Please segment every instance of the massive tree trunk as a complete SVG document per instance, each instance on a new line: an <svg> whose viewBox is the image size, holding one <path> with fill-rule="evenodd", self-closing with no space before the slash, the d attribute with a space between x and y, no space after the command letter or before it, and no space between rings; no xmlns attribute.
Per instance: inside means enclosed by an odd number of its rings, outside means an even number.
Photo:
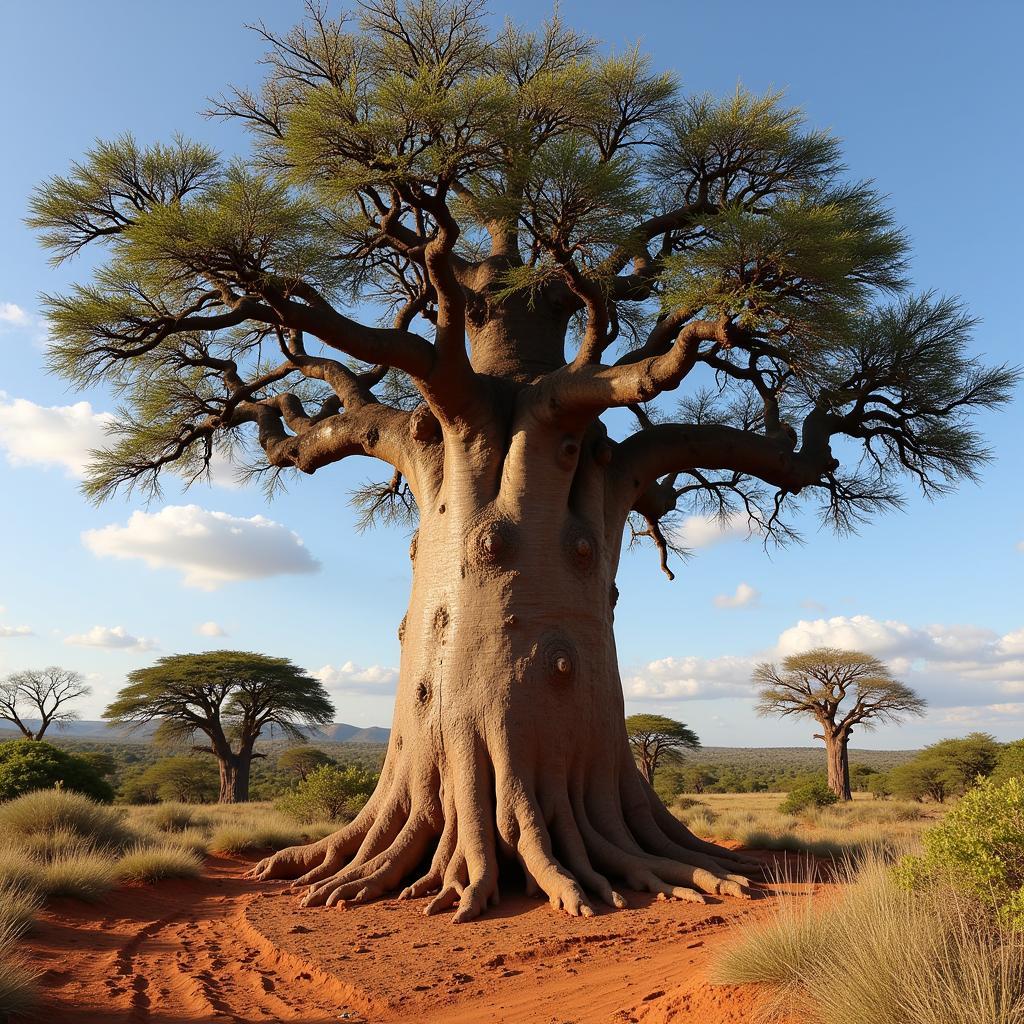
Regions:
<svg viewBox="0 0 1024 1024"><path fill-rule="evenodd" d="M850 783L848 749L848 736L843 731L827 732L825 738L828 773L828 785L831 791L842 801L852 800L852 792Z"/></svg>
<svg viewBox="0 0 1024 1024"><path fill-rule="evenodd" d="M242 803L249 801L249 788L251 764L251 756L245 752L237 753L229 752L218 755L220 782L218 803Z"/></svg>
<svg viewBox="0 0 1024 1024"><path fill-rule="evenodd" d="M434 912L458 905L456 921L472 918L497 899L500 861L517 859L529 889L545 893L553 905L575 915L592 913L591 894L612 906L625 905L615 885L701 901L704 893L750 895L742 858L695 837L667 811L640 775L627 739L614 636L615 575L629 501L609 472L610 446L599 423L574 433L543 422L532 408L509 412L508 443L499 449L491 437L445 431L443 472L436 492L420 497L420 527L412 542L413 580L409 609L400 629L402 660L392 732L380 783L366 807L351 824L317 844L285 850L257 865L256 877L296 877L311 888L304 900L310 905L369 899L407 883L406 898L436 893L426 910Z"/></svg>

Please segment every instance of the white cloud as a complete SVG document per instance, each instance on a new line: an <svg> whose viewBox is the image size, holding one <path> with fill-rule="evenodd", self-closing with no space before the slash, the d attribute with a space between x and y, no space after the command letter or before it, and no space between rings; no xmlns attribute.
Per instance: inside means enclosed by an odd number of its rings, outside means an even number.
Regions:
<svg viewBox="0 0 1024 1024"><path fill-rule="evenodd" d="M228 635L227 631L218 623L212 620L202 623L197 627L196 632L200 635L207 637L224 637Z"/></svg>
<svg viewBox="0 0 1024 1024"><path fill-rule="evenodd" d="M74 634L65 638L64 642L69 645L100 648L116 650L130 650L143 651L155 649L158 645L152 640L136 637L128 633L122 626L106 627L96 625L84 634Z"/></svg>
<svg viewBox="0 0 1024 1024"><path fill-rule="evenodd" d="M397 668L375 665L364 668L348 661L338 667L328 664L311 673L329 689L342 694L389 694L394 693L399 674Z"/></svg>
<svg viewBox="0 0 1024 1024"><path fill-rule="evenodd" d="M668 531L674 544L690 550L709 547L728 540L745 539L750 535L750 529L742 516L734 516L724 523L716 516L691 515L684 518L680 523L670 526Z"/></svg>
<svg viewBox="0 0 1024 1024"><path fill-rule="evenodd" d="M717 658L685 657L669 657L650 662L624 680L624 691L627 698L640 700L649 699L708 698L746 696L755 692L750 679L756 659L748 657L725 656Z"/></svg>
<svg viewBox="0 0 1024 1024"><path fill-rule="evenodd" d="M33 631L30 627L24 625L18 626L10 626L0 625L0 638L9 638L35 635Z"/></svg>
<svg viewBox="0 0 1024 1024"><path fill-rule="evenodd" d="M0 302L0 323L16 327L27 327L30 322L29 314L17 304L10 302Z"/></svg>
<svg viewBox="0 0 1024 1024"><path fill-rule="evenodd" d="M751 606L759 600L760 592L746 582L741 582L732 595L722 594L714 597L713 602L716 607L726 609L731 609Z"/></svg>
<svg viewBox="0 0 1024 1024"><path fill-rule="evenodd" d="M43 406L25 399L12 399L0 391L0 449L4 450L9 463L15 466L37 464L46 466L61 465L69 476L80 478L84 475L90 450L102 447L106 440L105 427L115 419L111 413L94 412L90 402L84 401L65 406Z"/></svg>
<svg viewBox="0 0 1024 1024"><path fill-rule="evenodd" d="M245 518L192 505L182 506L170 505L155 513L134 512L125 525L112 524L103 528L83 532L82 539L87 548L98 556L123 559L140 558L152 569L171 568L182 572L184 585L212 591L231 581L264 578L277 575L313 573L319 570L320 564L309 552L298 535L281 524L260 515Z"/></svg>
<svg viewBox="0 0 1024 1024"><path fill-rule="evenodd" d="M758 660L777 660L819 645L861 650L883 659L895 674L917 690L933 707L964 716L963 708L989 709L978 716L1014 713L1024 692L1024 628L1003 634L977 625L935 624L917 627L897 620L878 620L866 614L800 621L780 634L774 646L747 657L728 656L716 658L670 657L651 662L634 670L624 681L624 692L629 699L705 698L752 695L751 673Z"/></svg>

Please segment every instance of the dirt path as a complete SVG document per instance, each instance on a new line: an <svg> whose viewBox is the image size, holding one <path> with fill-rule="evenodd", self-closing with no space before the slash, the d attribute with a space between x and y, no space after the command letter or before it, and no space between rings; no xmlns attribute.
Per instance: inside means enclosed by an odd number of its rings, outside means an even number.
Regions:
<svg viewBox="0 0 1024 1024"><path fill-rule="evenodd" d="M708 986L704 978L708 954L734 927L764 913L768 902L728 901L702 906L634 897L631 910L578 920L554 915L546 905L516 896L480 921L464 926L422 916L420 904L389 901L341 910L301 910L281 886L262 886L240 879L247 862L212 857L202 879L115 890L95 907L68 900L51 902L26 942L42 977L43 1003L37 1018L67 1024L251 1024L272 1021L324 1024L341 1020L374 1024L475 1024L486 1021L544 1024L652 1024L694 1020L704 1024L738 1024L749 1019L752 995L744 990Z"/></svg>

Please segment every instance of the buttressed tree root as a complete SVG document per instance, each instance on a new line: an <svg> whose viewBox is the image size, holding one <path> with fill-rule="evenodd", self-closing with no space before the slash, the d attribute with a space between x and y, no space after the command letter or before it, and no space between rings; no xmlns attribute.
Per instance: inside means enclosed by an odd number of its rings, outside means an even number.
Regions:
<svg viewBox="0 0 1024 1024"><path fill-rule="evenodd" d="M1008 399L1015 371L983 366L968 353L972 321L954 300L905 295L906 242L876 191L846 179L837 140L806 125L778 96L687 97L638 52L614 57L555 19L534 34L509 25L492 35L479 0L366 0L341 19L310 3L307 21L281 37L261 26L270 74L262 91L239 90L215 104L214 114L239 120L255 134L254 160L226 163L207 147L183 139L143 149L127 136L98 146L35 193L31 218L59 263L89 245L107 246L111 258L90 284L48 301L53 369L82 387L108 381L126 407L86 484L96 498L133 485L154 491L165 468L192 478L208 473L214 455L236 457L272 489L282 474L312 474L353 455L386 462L388 481L361 488L362 519L419 520L391 741L377 793L352 823L319 843L275 854L255 867L254 878L294 878L309 905L365 900L400 889L466 921L498 898L499 864L515 857L531 887L571 914L592 913L592 897L619 907L622 887L687 899L751 895L752 865L684 829L641 779L628 748L613 631L616 573L624 536L655 544L667 574L674 515L744 515L759 536L786 539L785 512L810 495L840 530L898 503L904 474L933 494L974 473L986 456L971 415ZM375 305L377 326L346 314Z"/></svg>

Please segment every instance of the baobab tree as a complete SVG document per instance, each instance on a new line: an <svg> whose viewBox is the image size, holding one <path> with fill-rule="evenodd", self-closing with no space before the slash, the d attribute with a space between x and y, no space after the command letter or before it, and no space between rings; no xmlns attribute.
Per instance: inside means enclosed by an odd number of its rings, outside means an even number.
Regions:
<svg viewBox="0 0 1024 1024"><path fill-rule="evenodd" d="M701 745L697 734L685 724L661 715L647 714L636 714L626 718L626 732L642 777L646 783L653 785L655 773L659 765L666 763L679 763L682 751L699 749Z"/></svg>
<svg viewBox="0 0 1024 1024"><path fill-rule="evenodd" d="M883 723L898 723L910 715L923 715L927 704L909 686L895 679L882 661L868 654L829 647L822 647L784 658L780 671L773 663L762 663L755 668L753 679L760 687L757 713L766 716L799 716L812 718L823 729L813 737L825 741L829 788L842 800L852 800L848 751L849 738L855 727L868 731Z"/></svg>
<svg viewBox="0 0 1024 1024"><path fill-rule="evenodd" d="M79 717L78 712L70 706L72 702L88 695L91 691L81 673L53 665L42 669L17 671L6 676L0 683L0 720L9 722L16 726L26 739L42 740L50 725L56 724L58 728Z"/></svg>
<svg viewBox="0 0 1024 1024"><path fill-rule="evenodd" d="M772 96L689 97L637 51L612 56L556 19L535 32L508 25L492 33L480 0L370 0L336 19L316 7L285 36L257 26L268 48L263 89L238 89L213 103L212 113L252 129L252 158L223 161L205 145L184 140L145 147L126 137L98 144L66 174L43 183L32 200L31 219L58 263L95 244L110 254L88 283L47 300L53 368L77 385L112 384L124 405L107 448L95 457L86 490L97 499L133 485L152 493L167 468L195 480L223 453L272 487L289 473L312 474L357 454L387 463L384 482L359 494L378 517L418 515L393 728L378 790L351 824L319 843L280 852L257 866L256 878L299 878L310 905L369 899L397 888L467 921L497 899L499 854L517 857L531 887L571 914L592 913L591 896L621 906L616 884L687 898L749 892L737 855L697 839L665 809L638 772L628 743L613 634L616 572L627 524L668 555L673 513L738 508L762 534L786 536L785 515L798 498L816 498L840 530L898 503L901 473L932 495L973 474L986 456L970 415L1006 400L1015 374L982 366L969 352L972 320L953 299L906 295L906 240L873 188L845 177L838 142Z"/></svg>
<svg viewBox="0 0 1024 1024"><path fill-rule="evenodd" d="M330 722L335 709L321 683L285 659L240 651L214 651L197 654L181 654L161 658L153 665L130 672L127 684L104 712L104 718L117 725L136 727L156 722L154 737L157 743L191 741L193 750L215 756L219 771L219 803L247 802L252 761L265 755L254 750L258 737L275 729L294 740L305 741L307 729Z"/></svg>

